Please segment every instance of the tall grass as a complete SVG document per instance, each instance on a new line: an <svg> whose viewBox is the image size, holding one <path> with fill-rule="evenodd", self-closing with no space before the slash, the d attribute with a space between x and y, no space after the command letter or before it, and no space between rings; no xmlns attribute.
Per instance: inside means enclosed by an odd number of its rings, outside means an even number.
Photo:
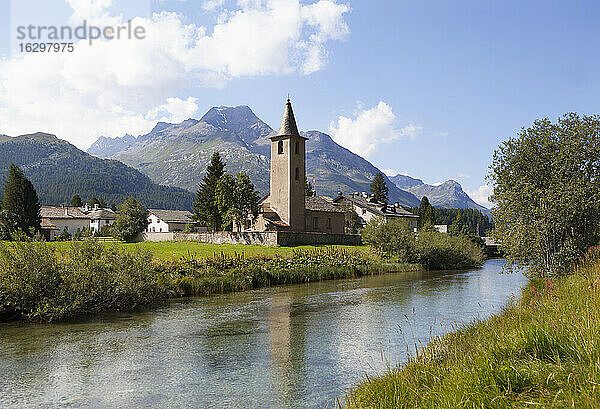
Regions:
<svg viewBox="0 0 600 409"><path fill-rule="evenodd" d="M533 281L524 291L522 298L508 307L502 314L484 322L478 322L433 341L403 367L391 369L380 377L367 380L347 396L346 405L351 408L457 408L557 407L591 408L600 407L600 249L593 248L572 275L559 278Z"/></svg>
<svg viewBox="0 0 600 409"><path fill-rule="evenodd" d="M330 247L322 249L302 250L295 250L290 257L279 256L257 256L247 257L242 253L227 254L222 253L206 258L185 257L178 261L163 262L159 265L163 273L173 281L172 289L183 295L210 295L282 284L305 283L332 279L351 278L394 271L410 271L420 269L418 265L402 263L391 263L380 258L375 254L367 254L363 251L355 251Z"/></svg>
<svg viewBox="0 0 600 409"><path fill-rule="evenodd" d="M152 255L147 252L131 253L115 247L109 248L90 240L82 242L72 242L69 247L60 251L42 242L17 242L0 244L0 320L23 319L48 322L62 320L79 315L105 311L130 310L149 305L167 295L167 283L156 271L152 263Z"/></svg>

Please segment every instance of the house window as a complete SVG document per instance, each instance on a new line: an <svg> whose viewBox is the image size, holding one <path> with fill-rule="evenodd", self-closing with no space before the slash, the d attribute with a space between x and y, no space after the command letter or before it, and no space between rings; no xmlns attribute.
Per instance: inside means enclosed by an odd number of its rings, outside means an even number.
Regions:
<svg viewBox="0 0 600 409"><path fill-rule="evenodd" d="M278 154L283 154L283 141L279 141L278 144Z"/></svg>
<svg viewBox="0 0 600 409"><path fill-rule="evenodd" d="M162 232L162 228L159 228L159 232Z"/></svg>
<svg viewBox="0 0 600 409"><path fill-rule="evenodd" d="M326 227L327 229L331 230L332 226L331 225L331 218L327 218L327 222Z"/></svg>
<svg viewBox="0 0 600 409"><path fill-rule="evenodd" d="M313 228L316 230L318 230L318 219L319 218L315 217L313 219Z"/></svg>
<svg viewBox="0 0 600 409"><path fill-rule="evenodd" d="M295 180L299 180L300 178L299 169L297 166L295 169Z"/></svg>
<svg viewBox="0 0 600 409"><path fill-rule="evenodd" d="M295 144L295 154L299 154L299 142L296 141Z"/></svg>

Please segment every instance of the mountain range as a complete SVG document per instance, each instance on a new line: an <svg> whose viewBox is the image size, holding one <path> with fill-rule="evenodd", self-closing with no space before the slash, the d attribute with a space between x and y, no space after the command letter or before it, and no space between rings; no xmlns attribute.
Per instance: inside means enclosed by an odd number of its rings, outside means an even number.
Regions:
<svg viewBox="0 0 600 409"><path fill-rule="evenodd" d="M413 194L418 198L426 196L432 205L436 207L453 208L467 208L478 209L484 214L490 216L491 212L486 208L478 204L469 197L463 190L461 185L457 182L453 180L449 180L439 185L431 185L425 184L422 180L405 175L398 174L389 178L397 187L405 190Z"/></svg>
<svg viewBox="0 0 600 409"><path fill-rule="evenodd" d="M181 188L162 186L152 182L148 177L137 170L118 161L97 158L52 135L44 133L37 133L12 137L4 135L0 136L0 180L4 178L11 163L20 167L36 188L40 203L49 205L54 204L69 203L73 195L78 194L86 202L93 196L104 199L108 203L120 203L129 196L134 196L149 208L192 209L194 194ZM2 188L0 183L0 194Z"/></svg>
<svg viewBox="0 0 600 409"><path fill-rule="evenodd" d="M43 204L68 203L74 194L78 194L86 201L92 196L101 197L109 203L118 203L131 194L149 207L179 209L191 209L195 191L204 174L212 153L218 151L226 162L226 171L233 173L244 171L249 175L259 191L264 194L269 191L270 137L277 132L257 117L248 106L211 108L200 120L189 119L177 124L160 122L147 134L136 137L129 135L119 138L100 137L86 153L53 135L42 133L12 137L0 135L0 175L6 174L10 162L20 166L33 183ZM307 139L307 175L310 181L315 176L317 193L321 195L334 196L338 193L369 192L372 178L381 171L366 160L338 144L327 134L317 131L301 132ZM385 177L391 202L398 202L407 207L417 207L425 194L434 206L453 208L474 208L489 212L469 198L456 181L448 181L438 186L427 185L419 179L398 175L392 178Z"/></svg>
<svg viewBox="0 0 600 409"><path fill-rule="evenodd" d="M101 157L119 160L145 173L156 183L195 190L205 173L206 167L213 152L218 151L226 161L226 171L233 173L245 171L262 194L269 193L270 143L269 137L277 132L255 115L248 106L233 107L213 107L200 120L190 119L178 124L159 122L152 131L133 140L128 136L113 139L102 137L89 148L88 152ZM315 176L317 193L322 195L335 196L339 192L369 192L371 180L380 171L368 161L339 145L327 134L317 131L309 131L300 133L308 139L306 148L307 158L307 177L311 180ZM399 202L406 206L416 206L421 202L415 195L397 187L386 177L390 201Z"/></svg>

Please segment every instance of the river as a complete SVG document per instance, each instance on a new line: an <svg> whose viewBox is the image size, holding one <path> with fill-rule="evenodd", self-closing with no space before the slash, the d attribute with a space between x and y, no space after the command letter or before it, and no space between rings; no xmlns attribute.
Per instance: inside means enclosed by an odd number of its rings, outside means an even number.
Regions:
<svg viewBox="0 0 600 409"><path fill-rule="evenodd" d="M335 407L336 397L341 399L347 390L365 378L383 372L387 366L404 362L417 345L424 344L433 336L446 333L459 326L497 313L514 297L518 297L527 279L520 274L501 274L502 260L491 259L480 270L407 273L268 288L219 296L177 300L147 312L131 314L111 314L80 322L47 325L18 323L0 324L0 407L103 407L136 408L144 407L177 408L189 407L208 408L302 408Z"/></svg>

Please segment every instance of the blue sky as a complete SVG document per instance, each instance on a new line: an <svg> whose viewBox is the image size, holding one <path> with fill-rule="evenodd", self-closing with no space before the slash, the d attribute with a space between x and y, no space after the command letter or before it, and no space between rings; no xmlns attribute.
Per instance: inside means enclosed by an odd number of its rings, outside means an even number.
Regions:
<svg viewBox="0 0 600 409"><path fill-rule="evenodd" d="M371 1L301 1L303 20L283 18L291 14L275 8L274 3L298 3L298 0L239 1L104 1L107 7L94 17L99 21L122 12L124 20L138 15L152 21L152 13L177 12L181 23L204 29L203 35L212 38L215 25L232 23L236 13L245 13L244 20L224 38L197 53L183 56L179 65L157 65L157 72L135 66L138 61L156 53L156 48L139 55L94 45L86 52L118 58L123 66L110 77L124 77L95 91L90 83L108 78L92 70L118 70L101 62L94 65L51 60L47 69L74 73L61 88L59 79L49 91L26 85L30 94L55 92L67 98L73 89L90 94L68 110L51 107L52 116L28 121L17 119L36 116L24 108L32 103L9 98L20 83L10 64L25 64L26 57L10 52L11 42L14 50L14 25L27 21L68 21L78 6L80 14L90 13L93 0L57 1L57 5L35 17L35 7L50 0L1 2L0 54L4 55L5 99L0 88L0 121L0 133L12 133L47 124L48 130L84 148L100 133L112 136L143 130L155 119L180 119L188 114L197 118L214 105L248 105L273 128L278 126L286 94L291 93L299 125L303 130L316 129L332 133L336 140L380 167L418 177L430 183L456 179L479 201L485 204L487 168L494 150L501 142L542 116L554 119L567 112L597 113L600 103L600 51L597 42L600 37L600 3L589 1L486 1L482 0L446 1L409 0ZM247 46L258 50L241 61L233 54L214 59L208 50L225 54L254 34L257 38ZM281 25L292 24L289 31L298 30L298 36L278 43L273 37L286 34L267 15L282 12ZM67 115L88 102L91 109L73 117ZM83 117L87 125L73 128L68 122ZM123 91L102 95L104 88L117 88L123 83ZM138 78L157 76L155 88ZM130 104L130 98L146 98L153 103ZM308 58L307 49L319 54L315 61ZM95 115L94 111L113 112L115 116ZM283 49L291 54L287 59L278 58ZM168 41L157 46L158 51L170 45ZM87 129L97 121L97 132ZM127 66L136 74L127 78ZM254 27L269 28L256 34ZM71 85L71 77L82 76ZM163 32L174 26L163 25ZM88 55L85 62L96 58Z"/></svg>

